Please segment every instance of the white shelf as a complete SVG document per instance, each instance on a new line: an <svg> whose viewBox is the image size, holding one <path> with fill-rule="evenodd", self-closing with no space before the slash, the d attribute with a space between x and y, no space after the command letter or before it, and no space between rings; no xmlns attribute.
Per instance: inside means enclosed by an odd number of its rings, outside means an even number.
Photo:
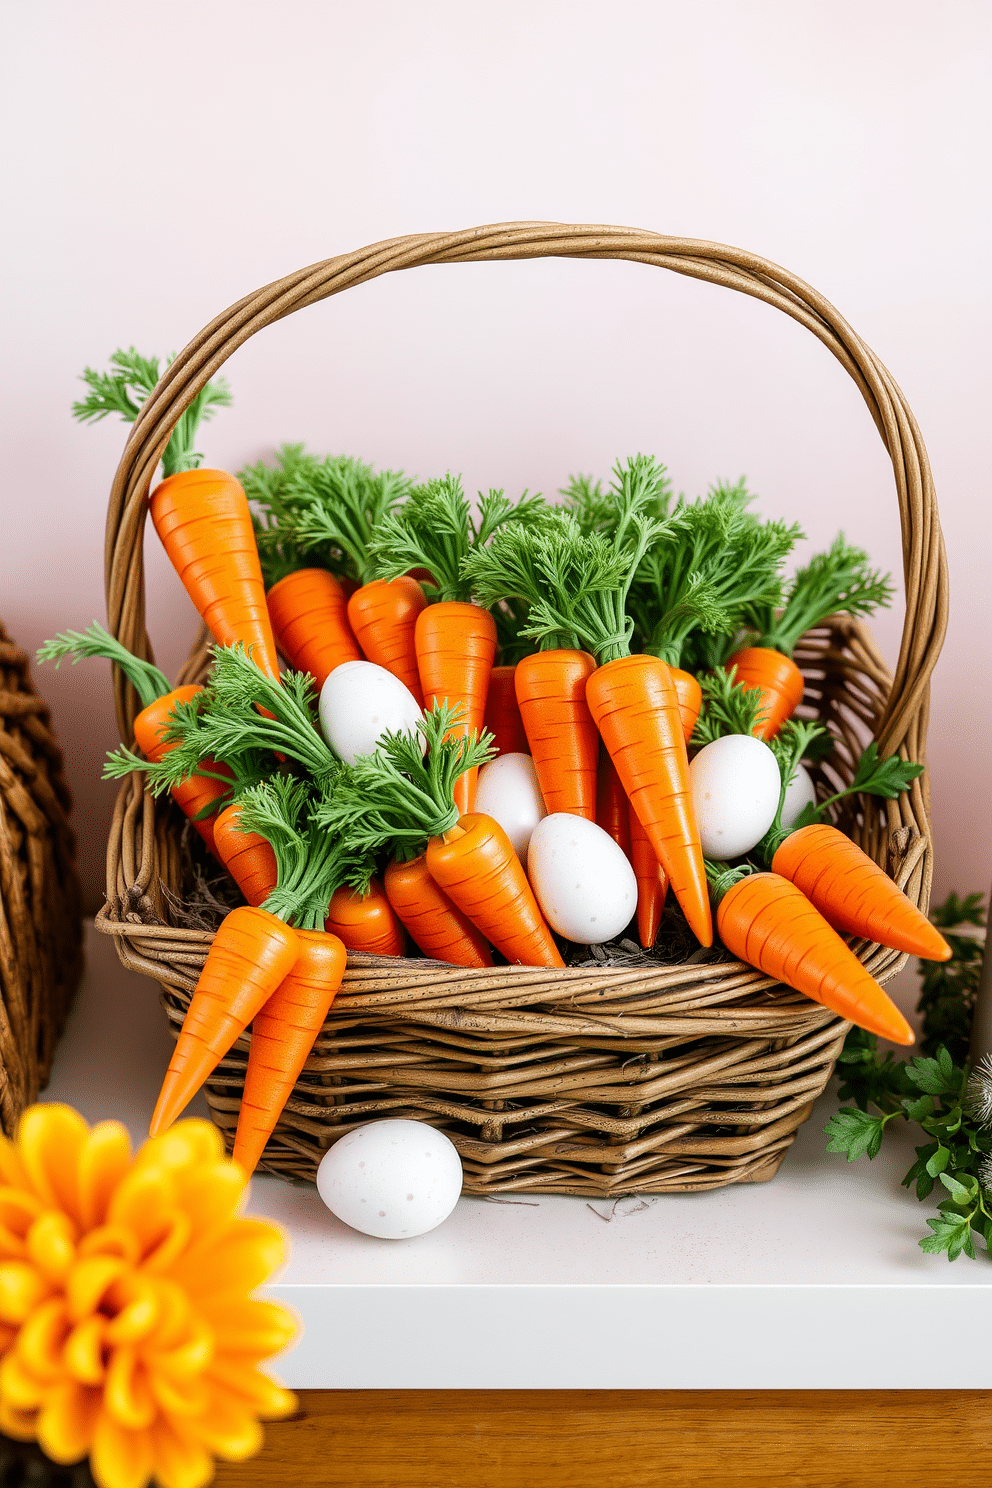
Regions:
<svg viewBox="0 0 992 1488"><path fill-rule="evenodd" d="M291 1236L291 1259L270 1292L294 1307L305 1325L302 1339L278 1362L280 1375L295 1388L992 1388L992 1261L929 1257L917 1248L928 1210L899 1185L913 1158L911 1132L894 1133L875 1162L849 1164L827 1153L822 1128L837 1102L828 1091L770 1184L612 1203L555 1196L511 1196L512 1202L463 1197L449 1220L433 1233L408 1241L378 1241L350 1231L323 1207L314 1189L262 1176L253 1181L251 1211L283 1223ZM142 1142L172 1045L154 982L121 969L112 941L88 928L88 972L43 1099L69 1101L89 1120L120 1118ZM952 1350L935 1348L948 1305L971 1325ZM858 1349L857 1336L880 1340L870 1352ZM903 981L902 1002L913 999L912 979ZM199 1100L188 1114L207 1114Z"/></svg>

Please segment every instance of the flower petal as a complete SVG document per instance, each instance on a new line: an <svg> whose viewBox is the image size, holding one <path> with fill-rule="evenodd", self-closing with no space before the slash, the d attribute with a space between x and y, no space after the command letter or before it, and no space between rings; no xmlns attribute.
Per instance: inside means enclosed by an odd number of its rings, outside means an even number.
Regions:
<svg viewBox="0 0 992 1488"><path fill-rule="evenodd" d="M22 1325L16 1341L16 1351L22 1362L38 1379L48 1383L63 1381L66 1373L63 1351L69 1329L69 1324L64 1299L59 1295L40 1305Z"/></svg>
<svg viewBox="0 0 992 1488"><path fill-rule="evenodd" d="M272 1274L286 1260L286 1243L282 1232L273 1224L258 1219L237 1219L225 1228L211 1243L192 1247L171 1267L171 1276L185 1286L192 1298L221 1297L250 1292L269 1280Z"/></svg>
<svg viewBox="0 0 992 1488"><path fill-rule="evenodd" d="M106 1318L100 1314L86 1319L77 1325L67 1339L63 1353L64 1365L75 1381L88 1386L102 1386L106 1372L104 1357Z"/></svg>
<svg viewBox="0 0 992 1488"><path fill-rule="evenodd" d="M104 1224L90 1231L80 1240L77 1252L80 1258L98 1255L113 1255L121 1258L134 1266L140 1258L141 1250L139 1242L132 1230L123 1225Z"/></svg>
<svg viewBox="0 0 992 1488"><path fill-rule="evenodd" d="M299 1323L290 1310L279 1303L253 1298L222 1298L215 1302L205 1298L200 1310L215 1332L218 1354L236 1353L264 1358L281 1351L295 1338L299 1330Z"/></svg>
<svg viewBox="0 0 992 1488"><path fill-rule="evenodd" d="M227 1394L233 1406L247 1405L253 1412L264 1417L277 1418L291 1413L297 1409L296 1397L252 1364L227 1358L215 1358L206 1372L206 1377L215 1387L215 1400L222 1391Z"/></svg>
<svg viewBox="0 0 992 1488"><path fill-rule="evenodd" d="M36 1307L53 1293L51 1284L28 1262L8 1261L0 1265L0 1321L15 1324L21 1323L27 1319Z"/></svg>
<svg viewBox="0 0 992 1488"><path fill-rule="evenodd" d="M134 1349L120 1346L113 1353L108 1367L103 1399L107 1411L120 1426L133 1431L143 1430L150 1426L157 1414L156 1406L149 1389L145 1372Z"/></svg>
<svg viewBox="0 0 992 1488"><path fill-rule="evenodd" d="M208 1387L199 1375L186 1380L173 1380L166 1377L159 1369L149 1369L149 1384L151 1391L163 1414L169 1417L196 1417L202 1415L209 1403L210 1395Z"/></svg>
<svg viewBox="0 0 992 1488"><path fill-rule="evenodd" d="M99 1488L144 1488L153 1469L153 1461L151 1439L147 1431L132 1432L124 1429L115 1422L106 1409L99 1412L95 1427L90 1455L90 1469Z"/></svg>
<svg viewBox="0 0 992 1488"><path fill-rule="evenodd" d="M136 1164L115 1190L107 1209L107 1222L131 1229L137 1238L142 1256L148 1254L171 1230L176 1208L173 1184L168 1173L157 1167L140 1167Z"/></svg>
<svg viewBox="0 0 992 1488"><path fill-rule="evenodd" d="M35 1221L27 1235L27 1247L30 1258L42 1274L55 1285L63 1283L76 1258L76 1246L77 1228L67 1214L50 1210Z"/></svg>
<svg viewBox="0 0 992 1488"><path fill-rule="evenodd" d="M37 1440L44 1453L55 1462L65 1465L81 1460L89 1450L101 1403L101 1391L71 1383L52 1391L37 1418Z"/></svg>
<svg viewBox="0 0 992 1488"><path fill-rule="evenodd" d="M27 1189L0 1188L0 1256L20 1259L27 1258L27 1235L32 1225L46 1210L45 1203Z"/></svg>
<svg viewBox="0 0 992 1488"><path fill-rule="evenodd" d="M218 1456L230 1461L242 1461L256 1454L261 1448L263 1437L262 1429L254 1414L247 1408L216 1391L203 1417L190 1422L188 1428L190 1436L200 1441Z"/></svg>
<svg viewBox="0 0 992 1488"><path fill-rule="evenodd" d="M0 1396L14 1408L21 1411L38 1409L47 1396L47 1387L26 1366L15 1350L6 1355L0 1363Z"/></svg>
<svg viewBox="0 0 992 1488"><path fill-rule="evenodd" d="M19 1189L28 1188L28 1177L15 1143L5 1136L0 1134L0 1183Z"/></svg>
<svg viewBox="0 0 992 1488"><path fill-rule="evenodd" d="M65 1292L70 1315L73 1321L79 1321L96 1311L109 1287L121 1277L131 1274L131 1269L122 1258L111 1256L92 1256L77 1262L68 1276L65 1286Z"/></svg>
<svg viewBox="0 0 992 1488"><path fill-rule="evenodd" d="M138 1166L160 1166L168 1170L199 1166L220 1160L224 1155L223 1138L211 1122L196 1118L184 1120L176 1123L166 1131L147 1141L140 1150L137 1159Z"/></svg>
<svg viewBox="0 0 992 1488"><path fill-rule="evenodd" d="M0 1432L10 1438L20 1441L34 1441L36 1436L36 1411L21 1411L9 1404L0 1395Z"/></svg>
<svg viewBox="0 0 992 1488"><path fill-rule="evenodd" d="M163 1488L202 1488L211 1481L214 1475L212 1456L199 1443L178 1432L172 1424L159 1421L152 1429L151 1434L156 1482Z"/></svg>
<svg viewBox="0 0 992 1488"><path fill-rule="evenodd" d="M131 1146L128 1131L120 1122L106 1121L93 1126L79 1154L78 1169L78 1188L80 1215L84 1228L88 1230L103 1223L112 1194L131 1166Z"/></svg>
<svg viewBox="0 0 992 1488"><path fill-rule="evenodd" d="M77 1176L79 1155L89 1133L89 1128L83 1118L69 1106L53 1103L32 1105L22 1114L17 1131L18 1151L33 1189L46 1202L65 1211L77 1222L80 1218Z"/></svg>
<svg viewBox="0 0 992 1488"><path fill-rule="evenodd" d="M197 1233L212 1231L234 1219L241 1204L247 1196L248 1185L240 1165L226 1160L184 1171L175 1175L176 1199L190 1217Z"/></svg>

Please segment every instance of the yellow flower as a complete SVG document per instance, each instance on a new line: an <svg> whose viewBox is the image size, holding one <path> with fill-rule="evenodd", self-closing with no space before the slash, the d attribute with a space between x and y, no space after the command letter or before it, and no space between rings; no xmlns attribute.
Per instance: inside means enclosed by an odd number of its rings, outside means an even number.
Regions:
<svg viewBox="0 0 992 1488"><path fill-rule="evenodd" d="M87 1455L99 1488L143 1488L152 1476L162 1488L199 1488L213 1477L213 1455L238 1462L258 1452L262 1439L258 1418L275 1418L295 1410L295 1398L256 1367L291 1341L297 1326L288 1309L250 1296L285 1259L284 1239L275 1225L239 1216L248 1187L241 1167L225 1158L220 1134L208 1121L186 1120L146 1143L133 1159L126 1128L109 1120L92 1128L69 1106L39 1103L23 1113L14 1142L0 1136L0 1431L20 1440L35 1440L53 1461L67 1465Z"/></svg>

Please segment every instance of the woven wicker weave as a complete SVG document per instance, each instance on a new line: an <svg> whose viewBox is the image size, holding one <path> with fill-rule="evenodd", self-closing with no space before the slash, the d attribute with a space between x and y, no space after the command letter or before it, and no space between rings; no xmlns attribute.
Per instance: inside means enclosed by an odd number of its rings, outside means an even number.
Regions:
<svg viewBox="0 0 992 1488"><path fill-rule="evenodd" d="M828 1079L848 1024L717 950L673 966L646 957L549 971L518 967L466 971L419 959L349 958L345 981L262 1164L283 1176L312 1178L321 1154L338 1135L377 1116L411 1116L445 1128L462 1154L468 1192L532 1191L594 1195L703 1189L770 1178ZM892 459L902 525L908 615L895 677L891 678L865 626L840 616L804 638L795 656L808 684L803 711L826 721L842 742L822 779L849 782L854 761L871 736L885 752L924 761L929 682L946 625L946 565L926 451L912 415L891 376L827 301L776 265L730 247L621 228L522 223L390 240L309 268L248 296L212 322L169 367L131 432L111 493L105 550L109 627L134 653L151 658L144 613L142 542L147 492L170 432L195 394L251 334L288 314L383 273L419 265L539 257L622 258L661 267L747 293L792 316L825 343L857 383ZM108 900L98 926L115 937L124 964L158 979L174 1031L181 1021L213 931L186 927L192 871L179 813L169 801L153 803L136 776L120 792L108 850ZM922 907L929 901L931 850L925 775L897 803L850 802L840 823ZM244 1038L206 1088L213 1117L230 1142L236 1121L248 1043ZM875 976L886 981L906 960L896 952L855 942L856 951ZM114 684L122 739L129 740L139 701L118 672ZM201 640L180 680L203 679L207 655Z"/></svg>
<svg viewBox="0 0 992 1488"><path fill-rule="evenodd" d="M62 777L62 758L52 731L47 707L30 680L27 654L13 643L0 624L0 995L0 1127L11 1135L20 1114L47 1082L52 1055L82 970L81 895L74 865L75 841L67 820L70 798Z"/></svg>

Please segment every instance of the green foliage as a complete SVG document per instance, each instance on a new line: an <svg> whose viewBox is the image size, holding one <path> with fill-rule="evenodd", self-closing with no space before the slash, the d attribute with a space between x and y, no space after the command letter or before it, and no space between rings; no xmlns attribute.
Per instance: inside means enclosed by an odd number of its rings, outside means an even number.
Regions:
<svg viewBox="0 0 992 1488"><path fill-rule="evenodd" d="M74 664L82 658L100 658L116 663L123 671L137 692L144 708L172 691L172 687L165 675L151 663L134 656L95 619L86 631L65 631L44 642L36 652L38 662L53 661L57 669L62 659L69 657Z"/></svg>
<svg viewBox="0 0 992 1488"><path fill-rule="evenodd" d="M583 535L597 534L609 538L615 536L620 510L632 501L647 518L664 522L669 515L672 490L666 467L653 457L639 454L622 462L618 460L613 469L613 479L607 491L602 491L601 482L589 476L573 476L559 494L564 498L563 505L573 518Z"/></svg>
<svg viewBox="0 0 992 1488"><path fill-rule="evenodd" d="M766 711L762 705L762 691L760 687L749 688L736 680L736 666L729 673L721 668L699 678L703 701L690 742L694 746L703 746L722 736L737 734L751 735Z"/></svg>
<svg viewBox="0 0 992 1488"><path fill-rule="evenodd" d="M117 414L130 424L136 420L144 403L155 388L160 376L158 358L143 358L133 346L126 351L119 349L110 357L110 370L102 373L88 366L80 376L88 390L84 398L71 404L73 417L82 422L96 422L111 414ZM180 417L161 458L165 477L200 466L204 456L194 448L200 424L212 418L218 408L231 405L231 395L226 381L218 376L203 387ZM175 359L170 355L167 366Z"/></svg>
<svg viewBox="0 0 992 1488"><path fill-rule="evenodd" d="M252 520L265 586L270 588L281 579L300 568L325 567L336 573L341 572L341 565L335 566L318 542L311 542L299 534L296 524L307 509L307 480L320 463L317 456L307 453L301 444L282 444L276 453L274 465L261 461L237 473L252 506Z"/></svg>
<svg viewBox="0 0 992 1488"><path fill-rule="evenodd" d="M924 1017L924 1032L921 1046L924 1053L932 1054L938 1044L945 1044L958 1064L963 1064L968 1056L973 1015L978 989L983 953L983 940L978 936L953 932L968 924L980 929L985 925L981 894L971 894L962 900L952 893L945 902L933 911L931 917L951 947L952 957L946 962L920 962L919 967L922 980L919 1008Z"/></svg>
<svg viewBox="0 0 992 1488"><path fill-rule="evenodd" d="M300 470L288 493L298 505L294 528L296 540L322 555L322 562L334 572L363 584L374 575L370 547L383 522L410 494L412 483L401 471L375 471L373 466L355 458L344 456L329 456L323 461Z"/></svg>
<svg viewBox="0 0 992 1488"><path fill-rule="evenodd" d="M855 1028L849 1034L839 1061L845 1078L838 1095L842 1101L853 1099L856 1107L839 1110L827 1123L828 1151L845 1154L850 1162L863 1155L873 1158L879 1152L887 1124L898 1117L920 1125L927 1140L916 1148L916 1159L903 1181L924 1202L939 1183L946 1194L937 1205L937 1214L926 1220L931 1233L918 1243L926 1253L975 1257L974 1236L978 1235L992 1254L992 1068L982 1067L968 1075L966 1035L963 1052L957 1057L938 1038L948 1020L959 1034L961 1021L969 1024L968 987L955 964L959 954L958 941L967 946L966 966L974 965L974 950L981 957L981 945L964 937L948 937L955 955L943 964L921 963L925 987L918 1006L923 1015L923 1053L908 1061L888 1053L880 1057L877 1037ZM961 901L953 895L931 917L946 932L952 924L983 922L978 894ZM935 970L947 978L945 999L926 998L926 978ZM951 1021L947 1010L958 988L959 1015Z"/></svg>
<svg viewBox="0 0 992 1488"><path fill-rule="evenodd" d="M868 568L868 553L847 543L840 532L828 551L814 556L793 578L781 614L776 616L774 605L754 603L747 606L746 621L757 634L749 643L777 649L790 656L801 636L835 612L864 616L890 603L894 590L889 576Z"/></svg>

